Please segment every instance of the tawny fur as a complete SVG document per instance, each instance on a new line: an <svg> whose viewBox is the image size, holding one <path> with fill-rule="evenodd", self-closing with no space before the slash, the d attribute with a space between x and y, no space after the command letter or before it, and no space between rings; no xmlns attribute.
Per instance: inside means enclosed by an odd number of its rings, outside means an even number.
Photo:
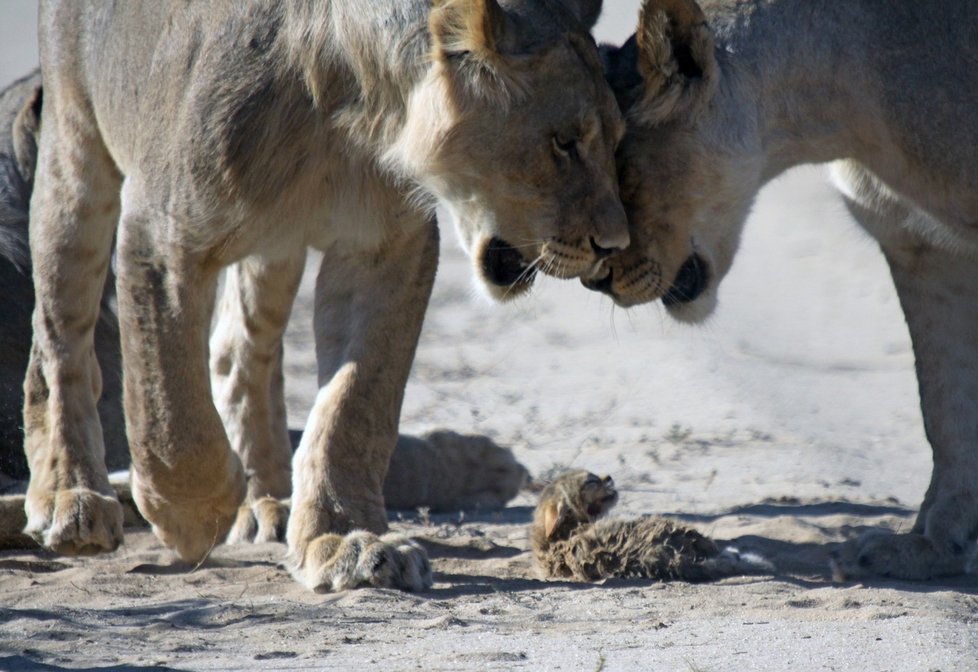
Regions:
<svg viewBox="0 0 978 672"><path fill-rule="evenodd" d="M741 556L733 549L721 550L712 540L693 529L659 516L646 516L630 520L609 519L603 518L618 502L618 493L610 476L600 477L581 469L561 475L545 488L540 497L531 528L531 545L537 565L545 576L583 581L598 581L611 578L642 578L666 581L675 580L694 582L714 580L730 575L773 571L770 564L754 556Z"/></svg>
<svg viewBox="0 0 978 672"><path fill-rule="evenodd" d="M400 407L437 264L436 201L449 207L483 284L500 299L527 290L534 269L567 278L587 272L603 256L628 244L627 224L617 193L613 150L625 128L602 74L597 51L581 20L598 1L561 4L522 0L395 0L325 3L311 0L186 3L126 3L41 0L39 30L45 96L31 219L36 305L24 414L31 479L27 494L28 532L42 544L65 554L111 550L122 540L121 511L102 464L103 436L94 408L102 378L91 348L91 328L114 243L133 497L159 538L187 561L198 561L227 535L243 501L288 494L288 446L275 363L309 245L325 252L316 284L315 329L320 390L291 466L291 511L286 533L293 576L308 587L317 584L323 557L304 552L321 535L363 528L379 534L388 527L381 486L397 436ZM211 335L218 275L228 265L227 284Z"/></svg>
<svg viewBox="0 0 978 672"><path fill-rule="evenodd" d="M671 316L688 323L704 320L715 307L718 286L732 264L744 222L760 187L797 164L834 161L835 179L855 219L878 241L894 280L913 343L925 429L935 457L932 478L912 530L900 534L874 535L848 542L834 562L837 577L878 575L920 580L966 572L978 538L978 304L978 165L973 158L978 150L978 84L973 65L978 59L978 4L967 0L906 1L858 0L712 0L699 7L694 0L645 0L636 36L621 48L604 51L608 75L628 120L629 131L619 153L621 192L630 216L632 245L625 253L610 260L586 282L625 307L661 298Z"/></svg>

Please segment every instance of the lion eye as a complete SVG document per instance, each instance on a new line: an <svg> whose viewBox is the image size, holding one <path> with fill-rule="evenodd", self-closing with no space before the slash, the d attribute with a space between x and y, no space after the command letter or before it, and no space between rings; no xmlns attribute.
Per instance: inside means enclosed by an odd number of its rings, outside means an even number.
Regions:
<svg viewBox="0 0 978 672"><path fill-rule="evenodd" d="M560 156L569 158L577 155L578 139L574 137L561 134L555 134L552 138L552 144L555 154Z"/></svg>

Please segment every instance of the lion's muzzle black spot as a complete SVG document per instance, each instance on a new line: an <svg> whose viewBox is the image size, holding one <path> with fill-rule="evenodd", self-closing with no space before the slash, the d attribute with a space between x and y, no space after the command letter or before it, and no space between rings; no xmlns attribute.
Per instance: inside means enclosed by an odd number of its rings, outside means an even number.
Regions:
<svg viewBox="0 0 978 672"><path fill-rule="evenodd" d="M604 276L600 278L582 278L581 282L587 289L603 293L613 297L614 293L612 287L614 277L612 269L609 268Z"/></svg>
<svg viewBox="0 0 978 672"><path fill-rule="evenodd" d="M531 269L518 251L510 245L498 237L492 237L486 246L482 258L481 263L483 274L488 281L498 286L508 287L518 282L525 282L531 279L535 273L535 269Z"/></svg>
<svg viewBox="0 0 978 672"><path fill-rule="evenodd" d="M707 264L699 255L693 254L681 266L672 285L662 298L663 304L668 307L690 302L698 298L707 287L709 280L709 273Z"/></svg>

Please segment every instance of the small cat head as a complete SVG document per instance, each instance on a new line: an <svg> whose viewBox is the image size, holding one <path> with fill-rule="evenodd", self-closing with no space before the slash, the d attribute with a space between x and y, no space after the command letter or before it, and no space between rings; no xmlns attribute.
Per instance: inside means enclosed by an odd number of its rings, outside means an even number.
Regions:
<svg viewBox="0 0 978 672"><path fill-rule="evenodd" d="M613 479L609 476L600 477L584 470L576 470L560 476L544 489L534 517L534 526L541 526L548 542L566 538L580 525L592 523L606 514L617 504L618 496Z"/></svg>

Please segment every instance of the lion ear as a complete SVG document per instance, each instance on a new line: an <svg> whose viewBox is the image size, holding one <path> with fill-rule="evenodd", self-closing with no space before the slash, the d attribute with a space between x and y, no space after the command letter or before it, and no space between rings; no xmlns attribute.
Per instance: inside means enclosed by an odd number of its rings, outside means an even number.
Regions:
<svg viewBox="0 0 978 672"><path fill-rule="evenodd" d="M434 53L439 60L466 58L489 62L493 61L500 52L505 37L508 19L496 0L433 0L433 4L429 17L429 30L432 37Z"/></svg>
<svg viewBox="0 0 978 672"><path fill-rule="evenodd" d="M566 504L561 503L550 503L546 508L544 512L544 528L548 540L552 540L557 532L566 514L567 508Z"/></svg>
<svg viewBox="0 0 978 672"><path fill-rule="evenodd" d="M705 15L695 0L644 0L636 33L638 69L644 82L645 92L639 112L647 123L655 124L682 114L694 114L706 104L716 87L717 73L713 35L707 23Z"/></svg>

